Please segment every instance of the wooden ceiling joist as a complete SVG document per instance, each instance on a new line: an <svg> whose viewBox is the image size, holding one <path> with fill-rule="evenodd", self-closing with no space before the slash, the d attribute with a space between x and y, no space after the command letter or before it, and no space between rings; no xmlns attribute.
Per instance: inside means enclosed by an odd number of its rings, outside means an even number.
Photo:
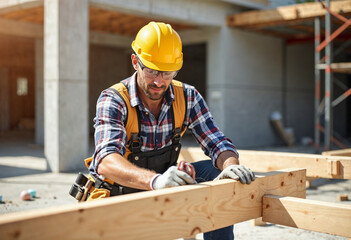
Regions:
<svg viewBox="0 0 351 240"><path fill-rule="evenodd" d="M90 6L89 9L89 25L91 31L108 33L111 34L118 34L128 36L135 36L141 27L142 27L151 21L161 21L157 19L121 13L109 10L101 9L96 7ZM0 19L14 21L35 23L44 24L44 6L38 6L38 7L15 10L15 11L0 13ZM175 30L179 31L180 30L195 29L196 26L188 24L182 24L169 22Z"/></svg>
<svg viewBox="0 0 351 240"><path fill-rule="evenodd" d="M295 22L303 20L308 20L317 17L324 16L326 12L321 3L305 3L280 7L275 9L265 10L261 10L245 12L237 14L229 15L227 18L227 22L228 26L244 28L260 27L273 26L285 24L288 22ZM344 0L342 1L335 1L331 2L330 9L334 12L342 14L351 14L351 0Z"/></svg>

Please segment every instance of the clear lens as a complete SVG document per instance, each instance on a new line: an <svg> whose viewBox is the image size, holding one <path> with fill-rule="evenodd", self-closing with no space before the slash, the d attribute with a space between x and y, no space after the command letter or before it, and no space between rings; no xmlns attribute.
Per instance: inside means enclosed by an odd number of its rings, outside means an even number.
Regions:
<svg viewBox="0 0 351 240"><path fill-rule="evenodd" d="M145 77L150 78L156 78L161 72L163 79L167 80L171 80L176 76L177 72L178 71L166 71L166 72L154 70L150 69L145 67L143 71L145 75Z"/></svg>
<svg viewBox="0 0 351 240"><path fill-rule="evenodd" d="M161 72L162 78L166 80L171 80L177 75L178 71L159 71L148 68L143 65L139 58L138 57L138 62L144 73L145 77L150 78L156 78Z"/></svg>

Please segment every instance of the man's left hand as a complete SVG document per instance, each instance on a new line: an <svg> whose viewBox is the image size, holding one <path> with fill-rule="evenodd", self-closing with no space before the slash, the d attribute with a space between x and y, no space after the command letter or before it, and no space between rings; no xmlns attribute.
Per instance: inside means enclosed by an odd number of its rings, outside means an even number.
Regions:
<svg viewBox="0 0 351 240"><path fill-rule="evenodd" d="M248 168L244 166L240 165L231 165L227 167L213 180L216 180L228 178L237 180L239 179L241 183L245 184L249 184L256 179L255 174Z"/></svg>

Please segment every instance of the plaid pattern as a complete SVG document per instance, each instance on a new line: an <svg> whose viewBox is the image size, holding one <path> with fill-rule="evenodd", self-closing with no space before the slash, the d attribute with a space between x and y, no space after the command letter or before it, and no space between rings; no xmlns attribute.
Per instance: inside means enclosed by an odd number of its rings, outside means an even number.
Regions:
<svg viewBox="0 0 351 240"><path fill-rule="evenodd" d="M114 153L118 153L123 156L126 152L127 136L124 126L127 120L127 107L124 102L114 91L106 89L102 92L97 103L96 116L94 120L95 124L95 151L92 163L89 170L93 173L97 175L97 166L102 159L109 154ZM238 154L234 146L228 138L226 138L216 125L203 98L195 88L189 85L185 84L187 95L187 109L186 118L184 122L204 151L206 155L212 159L214 166L216 160L221 152L229 150ZM159 149L172 145L172 112L171 106L172 102L175 98L172 85L167 91L163 100L158 121L147 108L145 108L137 94L136 87L136 73L130 78L122 82L127 86L131 100L131 107L138 107L141 113L141 124L140 135L142 142L141 152Z"/></svg>

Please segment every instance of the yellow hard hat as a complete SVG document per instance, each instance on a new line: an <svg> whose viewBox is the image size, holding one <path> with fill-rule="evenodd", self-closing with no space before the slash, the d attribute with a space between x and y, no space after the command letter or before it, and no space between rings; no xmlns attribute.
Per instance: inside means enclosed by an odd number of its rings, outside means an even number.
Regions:
<svg viewBox="0 0 351 240"><path fill-rule="evenodd" d="M182 43L180 38L177 32L172 29L171 25L159 22L151 22L140 29L135 39L132 44L132 48L135 52L143 64L147 67L155 70L162 71L177 71L181 69L183 62Z"/></svg>

